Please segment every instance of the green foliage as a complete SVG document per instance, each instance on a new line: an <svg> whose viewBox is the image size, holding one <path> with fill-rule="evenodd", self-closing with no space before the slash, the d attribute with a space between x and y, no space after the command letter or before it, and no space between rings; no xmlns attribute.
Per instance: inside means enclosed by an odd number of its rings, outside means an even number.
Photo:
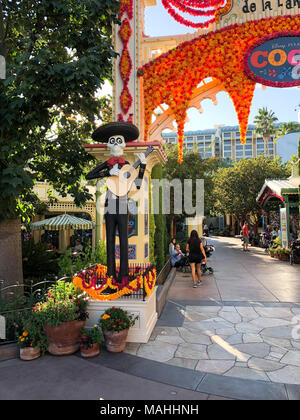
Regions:
<svg viewBox="0 0 300 420"><path fill-rule="evenodd" d="M107 265L106 244L107 243L99 241L97 247L94 249L89 246L84 251L77 255L73 257L71 249L67 250L58 262L59 270L59 277L67 276L68 277L73 277L74 274L94 264L98 264Z"/></svg>
<svg viewBox="0 0 300 420"><path fill-rule="evenodd" d="M185 179L191 179L193 182L193 205L195 205L196 199L196 179L204 179L204 203L205 213L208 214L213 210L214 198L212 191L213 189L213 174L220 168L226 168L232 166L232 162L228 159L216 158L202 159L198 152L188 152L184 155L183 162L178 166L177 146L173 145L168 145L165 150L168 159L163 168L163 178L170 180L179 179L183 185ZM171 212L170 217L178 221L183 221L186 216L191 216L184 213L178 215L173 213L174 207L174 197L171 193ZM184 209L184 203L182 203L182 209Z"/></svg>
<svg viewBox="0 0 300 420"><path fill-rule="evenodd" d="M21 348L28 347L39 347L42 355L45 353L48 345L48 341L44 333L43 326L33 314L31 314L22 319L22 330L21 335L18 336L18 344Z"/></svg>
<svg viewBox="0 0 300 420"><path fill-rule="evenodd" d="M61 280L56 283L47 293L44 300L37 303L33 309L33 313L36 319L40 324L52 326L55 325L59 325L64 322L82 319L86 318L86 311L87 302L81 291L75 288L73 283L69 283Z"/></svg>
<svg viewBox="0 0 300 420"><path fill-rule="evenodd" d="M104 331L114 331L118 332L123 330L128 329L134 325L139 316L134 316L130 314L126 311L120 308L112 307L107 309L101 317L99 321L99 324L103 332Z"/></svg>
<svg viewBox="0 0 300 420"><path fill-rule="evenodd" d="M92 344L99 343L101 342L103 337L102 334L101 330L98 325L94 325L94 327L92 328L85 328L81 329L80 334L79 341L80 339L80 345L86 349L91 348Z"/></svg>
<svg viewBox="0 0 300 420"><path fill-rule="evenodd" d="M254 123L256 124L256 134L262 136L265 142L267 153L269 153L268 145L268 141L272 135L276 135L277 129L274 124L278 119L272 110L268 111L268 109L264 107L258 110L258 114L256 115L254 119Z"/></svg>
<svg viewBox="0 0 300 420"><path fill-rule="evenodd" d="M28 241L23 243L22 255L23 257L23 273L24 279L32 278L37 277L40 279L50 275L58 275L58 267L57 263L55 259L55 251L49 250L46 243L39 242L35 244L33 238Z"/></svg>
<svg viewBox="0 0 300 420"><path fill-rule="evenodd" d="M165 237L166 231L166 215L162 213L162 190L160 187L159 198L159 205L160 203L159 214L154 215L156 230L155 228L154 241L154 251L156 258L156 266L158 273L162 269L165 263L166 249L166 241ZM151 179L162 179L162 165L158 163L152 170Z"/></svg>
<svg viewBox="0 0 300 420"><path fill-rule="evenodd" d="M289 174L285 166L278 160L273 160L264 157L245 159L239 161L234 167L219 169L213 177L213 194L215 198L215 203L214 207L216 212L220 214L235 214L241 219L245 218L246 214L260 212L260 208L256 200L257 196L263 185L266 179L280 179L287 178Z"/></svg>
<svg viewBox="0 0 300 420"><path fill-rule="evenodd" d="M116 57L112 44L112 23L117 23L120 2L116 0L46 0L18 1L2 0L0 4L0 52L6 59L6 80L0 80L0 220L19 216L26 217L34 212L38 199L33 197L32 188L36 180L47 180L61 195L72 194L77 205L84 203L86 199L91 198L88 190L81 185L80 181L85 169L93 158L85 152L83 145L90 139L97 117L102 118L101 109L107 107L107 98L98 98L95 94L102 86L105 80L111 78L112 58Z"/></svg>
<svg viewBox="0 0 300 420"><path fill-rule="evenodd" d="M300 123L288 122L287 123L283 123L276 132L276 141L281 137L286 135L290 133L299 132L300 130Z"/></svg>
<svg viewBox="0 0 300 420"><path fill-rule="evenodd" d="M152 198L151 183L151 179L149 176L149 257L151 264L156 265L155 244L155 230L156 232L155 220L154 215L152 211Z"/></svg>

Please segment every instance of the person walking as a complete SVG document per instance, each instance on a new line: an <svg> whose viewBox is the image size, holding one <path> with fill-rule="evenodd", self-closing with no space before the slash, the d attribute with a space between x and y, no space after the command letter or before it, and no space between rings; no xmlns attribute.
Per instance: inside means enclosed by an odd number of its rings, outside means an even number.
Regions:
<svg viewBox="0 0 300 420"><path fill-rule="evenodd" d="M243 245L243 250L244 252L249 251L248 248L250 240L249 241L249 236L248 225L246 221L245 220L243 227L242 227Z"/></svg>
<svg viewBox="0 0 300 420"><path fill-rule="evenodd" d="M189 253L189 261L191 269L192 275L193 285L194 289L202 284L201 277L201 265L202 261L207 262L207 259L203 244L196 230L192 230L191 234L186 246L186 252ZM196 281L196 271L197 273L197 284Z"/></svg>

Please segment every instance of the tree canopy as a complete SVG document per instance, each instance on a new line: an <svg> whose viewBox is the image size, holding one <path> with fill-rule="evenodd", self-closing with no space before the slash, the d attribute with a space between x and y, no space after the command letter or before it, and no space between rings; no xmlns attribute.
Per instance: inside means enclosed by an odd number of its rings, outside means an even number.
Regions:
<svg viewBox="0 0 300 420"><path fill-rule="evenodd" d="M111 79L112 58L116 56L111 39L112 23L117 23L120 3L116 0L1 0L0 5L0 54L6 58L6 80L0 80L0 220L17 217L38 201L31 191L36 180L46 180L62 194L70 193L78 206L89 197L87 189L82 186L80 181L84 168L92 158L84 151L83 144L89 140L97 118L101 118L100 110L107 107L107 99L97 97L96 93L106 79Z"/></svg>
<svg viewBox="0 0 300 420"><path fill-rule="evenodd" d="M200 155L197 151L193 151L185 153L182 163L178 166L177 155L177 145L166 145L166 152L168 159L163 168L163 177L171 181L174 179L179 179L183 185L185 179L191 179L193 182L193 205L195 205L196 193L196 179L204 179L204 205L205 213L208 215L213 208L214 198L212 193L213 187L213 175L219 168L232 166L231 159L214 158L202 159ZM182 221L183 218L191 215L175 215L171 213L171 218ZM174 198L171 193L171 212L174 210ZM181 206L184 210L184 205Z"/></svg>
<svg viewBox="0 0 300 420"><path fill-rule="evenodd" d="M215 198L215 210L221 214L236 214L240 219L244 219L248 213L257 213L260 209L256 199L266 179L286 179L290 174L285 165L282 164L280 160L273 160L263 157L248 159L242 159L232 167L226 168L220 168L213 177L213 194Z"/></svg>

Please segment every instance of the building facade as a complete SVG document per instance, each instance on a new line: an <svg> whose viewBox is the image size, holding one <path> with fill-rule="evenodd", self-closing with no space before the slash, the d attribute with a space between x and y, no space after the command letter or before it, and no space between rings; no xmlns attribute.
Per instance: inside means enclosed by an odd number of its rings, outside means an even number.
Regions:
<svg viewBox="0 0 300 420"><path fill-rule="evenodd" d="M199 153L203 159L214 157L219 157L231 159L234 161L261 156L269 156L272 158L276 158L276 145L273 135L266 145L261 136L256 135L255 131L256 125L249 125L247 133L246 142L243 146L240 141L240 134L238 126L219 126L212 129L185 132L184 143L184 150L187 152L195 151ZM165 143L170 144L177 144L177 133L163 133L162 136Z"/></svg>

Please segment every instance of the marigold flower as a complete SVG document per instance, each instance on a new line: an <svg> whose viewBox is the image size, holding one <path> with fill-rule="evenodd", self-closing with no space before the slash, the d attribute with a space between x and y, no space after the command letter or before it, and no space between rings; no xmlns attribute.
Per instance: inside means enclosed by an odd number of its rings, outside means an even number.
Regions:
<svg viewBox="0 0 300 420"><path fill-rule="evenodd" d="M111 318L110 317L110 316L106 314L105 313L102 317L103 320Z"/></svg>

